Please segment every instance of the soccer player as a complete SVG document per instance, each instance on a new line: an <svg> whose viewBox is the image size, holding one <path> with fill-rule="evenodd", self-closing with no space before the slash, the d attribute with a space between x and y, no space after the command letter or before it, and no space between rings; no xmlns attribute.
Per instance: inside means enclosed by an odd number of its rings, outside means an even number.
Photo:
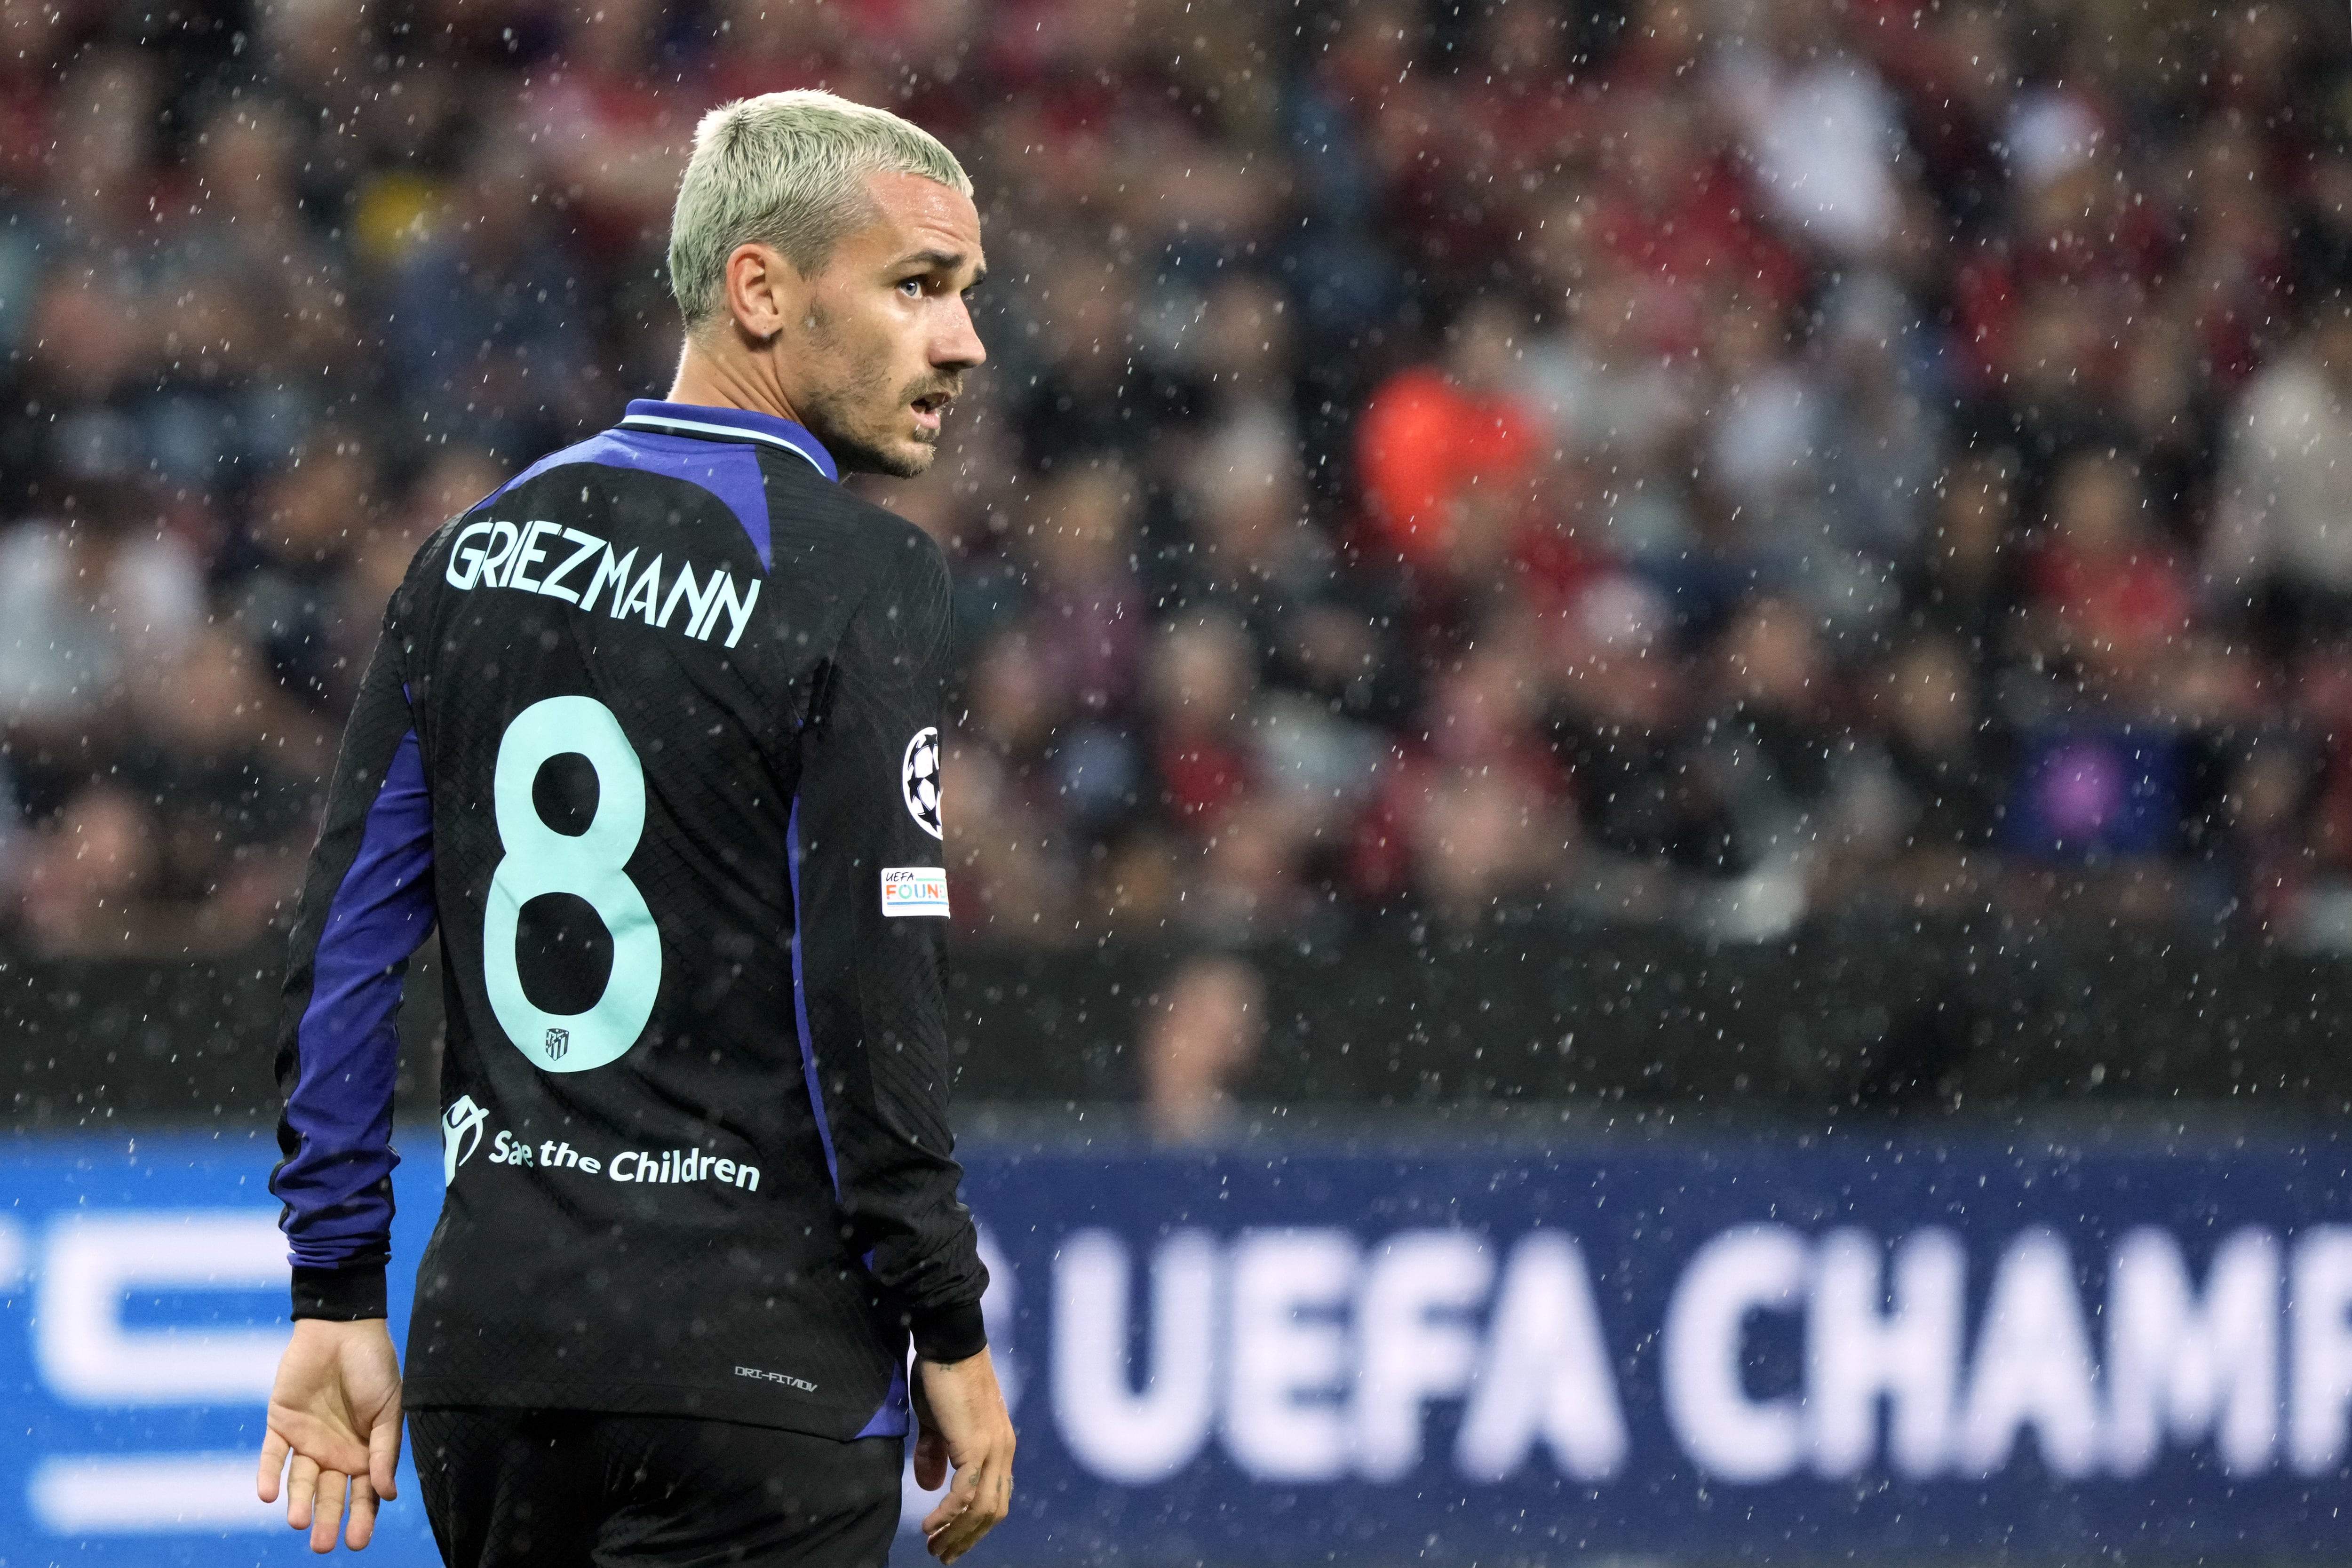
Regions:
<svg viewBox="0 0 2352 1568"><path fill-rule="evenodd" d="M932 459L943 412L983 354L967 304L985 268L969 178L942 144L898 117L814 91L732 103L703 120L676 205L668 258L687 342L668 400L633 402L618 426L534 464L430 539L394 595L347 731L296 927L278 1068L286 1100L274 1180L291 1247L295 1328L269 1402L258 1489L319 1551L363 1546L394 1479L404 1400L431 1527L453 1566L701 1563L881 1565L895 1531L910 1394L919 1479L954 1482L924 1527L933 1554L951 1563L1007 1511L1014 1438L985 1343L981 1263L947 1125L938 729L950 587L940 552L913 526L838 488L841 469L919 474ZM437 925L446 968L442 1216L420 1264L404 1387L385 1324L395 1013L407 957Z"/></svg>

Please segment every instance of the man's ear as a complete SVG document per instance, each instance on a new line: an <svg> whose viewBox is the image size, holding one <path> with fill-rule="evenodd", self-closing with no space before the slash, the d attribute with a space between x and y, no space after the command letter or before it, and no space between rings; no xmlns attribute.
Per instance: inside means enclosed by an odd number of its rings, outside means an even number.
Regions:
<svg viewBox="0 0 2352 1568"><path fill-rule="evenodd" d="M728 257L722 276L726 308L740 332L755 344L766 344L803 312L803 280L780 253L753 241L739 245Z"/></svg>

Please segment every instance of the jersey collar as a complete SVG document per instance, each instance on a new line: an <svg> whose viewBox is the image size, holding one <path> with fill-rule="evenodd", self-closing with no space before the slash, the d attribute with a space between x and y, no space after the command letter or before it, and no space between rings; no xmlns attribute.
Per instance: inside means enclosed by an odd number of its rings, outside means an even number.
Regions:
<svg viewBox="0 0 2352 1568"><path fill-rule="evenodd" d="M806 428L792 421L751 410L635 398L628 403L623 427L699 438L758 441L791 450L805 459L830 481L839 482L839 469L831 454Z"/></svg>

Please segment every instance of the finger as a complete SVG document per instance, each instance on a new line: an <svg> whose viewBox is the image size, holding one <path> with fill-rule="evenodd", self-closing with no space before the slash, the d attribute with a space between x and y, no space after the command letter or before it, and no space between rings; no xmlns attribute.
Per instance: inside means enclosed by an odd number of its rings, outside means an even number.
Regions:
<svg viewBox="0 0 2352 1568"><path fill-rule="evenodd" d="M1009 1461L999 1457L991 1465L991 1477L984 1495L987 1500L978 1534L983 1535L1009 1517L1012 1491L1012 1482Z"/></svg>
<svg viewBox="0 0 2352 1568"><path fill-rule="evenodd" d="M298 1453L294 1456L290 1470L288 1500L288 1521L293 1530L306 1530L310 1527L320 1470L316 1461Z"/></svg>
<svg viewBox="0 0 2352 1568"><path fill-rule="evenodd" d="M993 1524L998 1517L990 1506L993 1492L990 1461L982 1459L966 1472L972 1477L970 1487L963 1486L963 1477L960 1475L956 1490L963 1496L963 1505L941 1531L940 1560L948 1563L970 1549Z"/></svg>
<svg viewBox="0 0 2352 1568"><path fill-rule="evenodd" d="M285 1438L273 1428L267 1428L259 1458L257 1486L259 1500L266 1504L276 1503L289 1447Z"/></svg>
<svg viewBox="0 0 2352 1568"><path fill-rule="evenodd" d="M343 1471L322 1470L320 1476L316 1504L309 1543L313 1552L322 1554L333 1552L340 1531L349 1478Z"/></svg>
<svg viewBox="0 0 2352 1568"><path fill-rule="evenodd" d="M961 1510L964 1504L951 1487L922 1522L921 1529L927 1542L935 1542L945 1528Z"/></svg>
<svg viewBox="0 0 2352 1568"><path fill-rule="evenodd" d="M344 1534L345 1544L353 1552L363 1550L372 1539L378 1506L377 1495L370 1479L365 1476L353 1476L351 1486L350 1512Z"/></svg>
<svg viewBox="0 0 2352 1568"><path fill-rule="evenodd" d="M392 1499L397 1497L396 1476L402 1444L402 1425L399 1412L395 1409L380 1420L370 1433L368 1478L373 1498Z"/></svg>
<svg viewBox="0 0 2352 1568"><path fill-rule="evenodd" d="M943 1497L924 1521L923 1529L927 1538L935 1537L950 1529L974 1504L980 1481L985 1468L985 1459L975 1459L955 1472Z"/></svg>
<svg viewBox="0 0 2352 1568"><path fill-rule="evenodd" d="M926 1430L919 1433L914 1453L914 1472L919 1486L925 1491L937 1490L947 1478L948 1454L945 1440L934 1431Z"/></svg>
<svg viewBox="0 0 2352 1568"><path fill-rule="evenodd" d="M974 1545L986 1527L978 1521L975 1511L969 1510L943 1531L937 1545L937 1554L942 1563L952 1563Z"/></svg>
<svg viewBox="0 0 2352 1568"><path fill-rule="evenodd" d="M944 1543L950 1542L950 1528L971 1504L970 1489L964 1484L966 1477L977 1474L976 1464L956 1474L939 1502L924 1521L921 1527L929 1549L937 1555Z"/></svg>

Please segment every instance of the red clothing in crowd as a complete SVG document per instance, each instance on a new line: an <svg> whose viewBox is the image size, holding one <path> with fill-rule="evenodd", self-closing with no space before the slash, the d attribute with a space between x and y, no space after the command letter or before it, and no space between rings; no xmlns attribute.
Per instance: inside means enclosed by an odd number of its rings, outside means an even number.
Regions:
<svg viewBox="0 0 2352 1568"><path fill-rule="evenodd" d="M2137 551L2121 557L2088 558L2055 542L2038 554L2030 576L2035 597L2111 659L2126 661L2155 654L2191 626L2196 597L2179 563L2158 551Z"/></svg>
<svg viewBox="0 0 2352 1568"><path fill-rule="evenodd" d="M1521 488L1539 454L1538 429L1528 414L1508 398L1474 394L1457 386L1431 366L1399 372L1376 391L1359 423L1356 444L1366 507L1376 538L1409 563L1426 565L1441 561L1450 542L1454 509L1465 500L1473 484Z"/></svg>

